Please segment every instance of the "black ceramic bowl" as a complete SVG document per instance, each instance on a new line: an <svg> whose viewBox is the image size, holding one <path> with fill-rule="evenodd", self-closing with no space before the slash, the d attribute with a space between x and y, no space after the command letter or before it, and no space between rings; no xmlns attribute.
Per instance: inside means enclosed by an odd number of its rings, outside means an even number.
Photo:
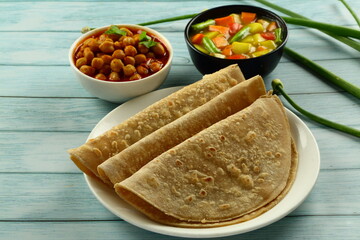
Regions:
<svg viewBox="0 0 360 240"><path fill-rule="evenodd" d="M190 56L196 68L203 74L209 74L221 69L232 64L238 64L246 78L249 78L259 74L264 77L274 70L279 62L283 52L283 50L288 38L288 29L284 20L276 14L266 9L258 7L246 5L227 5L210 9L202 12L190 20L185 29L185 38ZM192 32L191 26L194 24L219 17L223 17L233 13L239 13L244 11L256 13L260 17L272 20L277 22L278 26L282 28L282 41L281 45L271 52L261 56L253 58L233 60L234 59L222 59L205 54L195 48L192 44L189 36L191 36Z"/></svg>

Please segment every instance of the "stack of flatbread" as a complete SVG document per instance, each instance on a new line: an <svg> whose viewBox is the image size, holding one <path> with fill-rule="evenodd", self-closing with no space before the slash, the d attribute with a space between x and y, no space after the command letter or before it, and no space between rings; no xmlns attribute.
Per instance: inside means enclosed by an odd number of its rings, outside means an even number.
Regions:
<svg viewBox="0 0 360 240"><path fill-rule="evenodd" d="M153 104L127 120L94 139L77 148L69 150L71 158L84 173L97 178L112 187L121 198L153 220L164 224L182 227L217 227L246 221L262 214L277 204L288 192L295 178L297 166L297 152L291 136L289 124L284 108L279 98L266 92L262 78L258 76L245 80L237 65L232 65L215 73L206 75L199 81L184 88Z"/></svg>

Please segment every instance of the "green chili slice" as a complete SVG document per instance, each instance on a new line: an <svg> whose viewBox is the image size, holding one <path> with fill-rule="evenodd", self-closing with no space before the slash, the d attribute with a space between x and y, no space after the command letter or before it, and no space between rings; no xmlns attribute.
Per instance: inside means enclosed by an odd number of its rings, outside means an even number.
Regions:
<svg viewBox="0 0 360 240"><path fill-rule="evenodd" d="M229 42L230 44L236 41L238 41L244 38L249 34L250 28L251 27L247 26L245 27L240 30L231 38Z"/></svg>
<svg viewBox="0 0 360 240"><path fill-rule="evenodd" d="M219 53L221 52L220 49L218 49L210 38L205 36L204 38L203 36L202 43L203 45L206 50L210 53Z"/></svg>
<svg viewBox="0 0 360 240"><path fill-rule="evenodd" d="M214 25L215 24L215 20L211 19L208 20L203 22L202 22L192 25L192 29L195 31L199 31L206 28L207 27L211 25Z"/></svg>
<svg viewBox="0 0 360 240"><path fill-rule="evenodd" d="M282 30L281 28L277 28L277 30L276 28L274 32L275 34L275 42L277 43L281 43L282 41Z"/></svg>

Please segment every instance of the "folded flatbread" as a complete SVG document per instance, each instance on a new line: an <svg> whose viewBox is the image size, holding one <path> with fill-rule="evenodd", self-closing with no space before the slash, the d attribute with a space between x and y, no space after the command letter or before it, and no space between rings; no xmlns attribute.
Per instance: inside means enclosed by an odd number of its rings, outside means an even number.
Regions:
<svg viewBox="0 0 360 240"><path fill-rule="evenodd" d="M212 227L232 224L252 219L273 207L285 196L295 178L297 162L297 154L295 146L292 141L288 120L283 107L277 96L265 95L243 110L211 126L157 157L128 178L114 186L118 195L153 220L170 225L184 227Z"/></svg>
<svg viewBox="0 0 360 240"><path fill-rule="evenodd" d="M129 177L147 163L162 153L180 143L204 129L221 120L249 106L258 98L266 93L263 80L260 75L242 82L222 93L217 96L203 105L150 134L140 140L116 155L110 158L98 166L98 172L102 180L111 186Z"/></svg>
<svg viewBox="0 0 360 240"><path fill-rule="evenodd" d="M88 141L80 147L68 150L70 157L80 170L89 175L99 177L97 170L98 165L144 137L207 102L219 94L234 86L240 82L244 81L243 75L237 65L232 65L214 73L204 76L203 79L185 87L148 107L132 117L109 130L103 134L95 138Z"/></svg>

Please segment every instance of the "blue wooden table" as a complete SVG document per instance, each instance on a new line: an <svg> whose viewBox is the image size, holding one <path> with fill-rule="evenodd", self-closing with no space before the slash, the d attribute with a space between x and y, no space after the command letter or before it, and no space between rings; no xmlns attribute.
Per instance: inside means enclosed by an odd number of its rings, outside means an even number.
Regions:
<svg viewBox="0 0 360 240"><path fill-rule="evenodd" d="M69 159L66 149L81 145L98 121L118 105L100 100L89 95L76 80L69 66L67 55L69 47L80 34L79 30L85 26L97 27L117 23L136 23L198 12L211 7L237 3L265 6L253 1L160 1L109 1L105 2L88 0L70 1L1 1L0 7L0 239L128 239L178 239L142 230L129 224L106 210L91 193L82 174ZM285 218L262 229L225 239L360 239L360 140L319 125L298 114L312 131L318 143L321 155L321 171L315 187L303 204ZM280 78L288 91L298 104L310 111L326 118L360 129L360 101L347 93L311 73L285 55L274 72L265 78L268 90L272 78ZM290 38L287 46L297 51L350 82L360 86L359 52L317 31L290 24ZM188 20L151 26L165 35L173 45L175 53L171 72L161 88L189 84L200 79L201 75L192 64L185 45L183 30ZM342 4L335 0L294 1L290 0L270 0L314 20L357 28L356 22ZM359 15L360 2L356 0L347 1Z"/></svg>

